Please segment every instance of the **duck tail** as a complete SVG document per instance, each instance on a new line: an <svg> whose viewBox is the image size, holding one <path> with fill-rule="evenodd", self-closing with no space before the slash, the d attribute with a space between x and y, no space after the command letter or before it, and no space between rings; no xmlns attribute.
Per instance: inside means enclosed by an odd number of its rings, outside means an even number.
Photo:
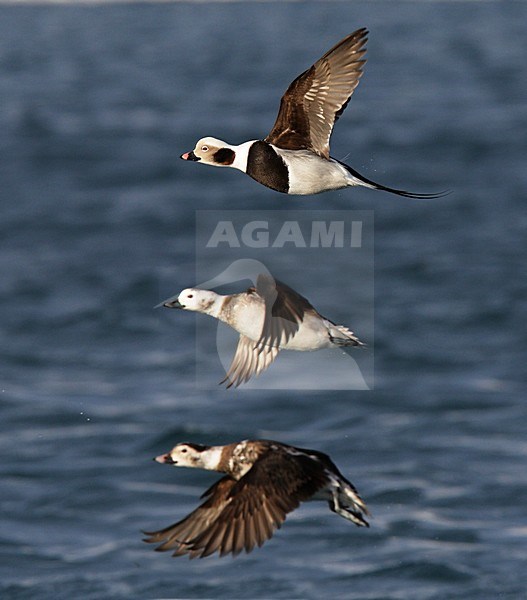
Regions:
<svg viewBox="0 0 527 600"><path fill-rule="evenodd" d="M349 185L354 185L363 186L372 189L381 190L400 196L413 199L435 199L449 195L452 191L447 190L436 193L432 193L424 194L411 192L388 187L370 180L359 173L347 164L337 161L348 171L350 175L349 179L350 181Z"/></svg>
<svg viewBox="0 0 527 600"><path fill-rule="evenodd" d="M362 346L364 345L354 333L345 326L332 324L331 325L329 332L330 341L337 346L341 347L352 346Z"/></svg>

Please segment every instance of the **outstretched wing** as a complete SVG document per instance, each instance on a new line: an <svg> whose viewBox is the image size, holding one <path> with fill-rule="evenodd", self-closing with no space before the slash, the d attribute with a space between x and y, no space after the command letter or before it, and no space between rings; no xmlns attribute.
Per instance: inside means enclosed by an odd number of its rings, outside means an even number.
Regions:
<svg viewBox="0 0 527 600"><path fill-rule="evenodd" d="M361 28L340 41L312 66L293 81L282 97L278 116L273 128L265 141L281 148L294 150L301 149L308 149L325 158L329 159L329 142L334 124L346 107L354 90L357 86L363 73L362 68L366 61L362 58L366 51L367 32L366 28Z"/></svg>
<svg viewBox="0 0 527 600"><path fill-rule="evenodd" d="M236 481L229 476L225 476L208 489L201 497L208 497L208 499L184 519L161 530L153 532L143 532L148 536L144 541L148 543L161 543L155 551L163 551L174 550L173 555L178 556L189 553L192 559L200 553L192 554L192 549L189 541L197 537L210 526L214 524L225 507L225 502Z"/></svg>
<svg viewBox="0 0 527 600"><path fill-rule="evenodd" d="M257 342L241 334L239 340L234 357L225 378L219 383L222 384L228 382L227 389L233 386L237 387L241 384L247 382L252 376L256 376L268 368L278 355L279 351L279 347L265 346L258 346Z"/></svg>

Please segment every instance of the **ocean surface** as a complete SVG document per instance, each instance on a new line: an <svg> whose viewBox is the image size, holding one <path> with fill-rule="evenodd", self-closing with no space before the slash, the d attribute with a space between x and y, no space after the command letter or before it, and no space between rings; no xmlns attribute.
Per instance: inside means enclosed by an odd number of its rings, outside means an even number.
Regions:
<svg viewBox="0 0 527 600"><path fill-rule="evenodd" d="M527 2L356 1L331 2L0 5L0 479L0 597L14 599L236 598L381 600L520 599L527 597L527 205ZM358 528L330 512L324 503L307 503L291 514L272 540L249 555L191 561L156 552L142 541L141 530L159 529L182 518L198 504L200 494L218 478L215 473L170 468L151 460L181 440L215 445L260 436L326 452L357 487L372 512L370 529ZM343 36L364 25L370 29L366 72L332 137L332 155L380 183L419 192L453 191L435 201L415 201L359 187L310 197L288 197L264 188L239 172L179 161L201 136L210 135L235 143L263 137L271 130L285 87ZM236 261L244 267L261 264L309 299L322 314L353 329L367 347L349 352L283 353L264 375L236 391L218 386L233 351L233 340L208 317L153 307L179 290L213 279ZM312 246L310 228L315 221L345 223L344 245ZM215 227L223 221L236 235L207 247ZM259 220L261 238L242 237L242 227ZM230 277L226 290L244 290L251 282ZM291 237L274 244L285 222Z"/></svg>

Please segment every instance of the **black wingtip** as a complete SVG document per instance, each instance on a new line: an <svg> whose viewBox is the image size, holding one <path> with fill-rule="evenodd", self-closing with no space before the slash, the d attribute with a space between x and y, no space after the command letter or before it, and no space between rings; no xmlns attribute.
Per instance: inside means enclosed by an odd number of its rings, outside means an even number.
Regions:
<svg viewBox="0 0 527 600"><path fill-rule="evenodd" d="M234 385L234 381L231 381L227 374L227 376L224 379L219 382L218 385L223 386L221 385L226 384L225 387L225 389L229 389ZM239 384L238 384L234 387L238 387Z"/></svg>

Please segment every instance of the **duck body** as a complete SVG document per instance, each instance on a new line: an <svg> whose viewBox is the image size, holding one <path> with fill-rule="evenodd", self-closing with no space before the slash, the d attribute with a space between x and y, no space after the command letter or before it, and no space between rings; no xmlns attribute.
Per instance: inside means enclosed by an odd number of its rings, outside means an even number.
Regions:
<svg viewBox="0 0 527 600"><path fill-rule="evenodd" d="M282 193L297 195L317 194L325 191L338 189L353 185L359 185L360 181L350 175L350 171L340 163L332 158L326 159L306 149L294 150L281 149L263 140L258 140L247 142L238 146L230 146L219 140L213 141L234 151L237 158L232 165L220 164L216 166L231 166L245 173L259 183L269 188ZM210 145L211 137L201 142Z"/></svg>
<svg viewBox="0 0 527 600"><path fill-rule="evenodd" d="M190 288L183 290L179 295L164 302L165 307L189 310L206 314L220 320L235 329L240 335L236 352L224 382L228 382L227 387L237 386L268 368L276 358L280 350L311 351L335 347L354 346L363 346L362 342L345 326L336 324L324 317L300 294L285 284L266 274L259 274L256 285L239 294L221 295L209 290Z"/></svg>
<svg viewBox="0 0 527 600"><path fill-rule="evenodd" d="M366 506L351 482L342 475L329 456L319 451L299 448L271 440L245 440L224 446L207 446L189 443L178 444L169 452L154 458L158 463L217 471L226 474L203 494L205 502L182 520L159 531L147 532L146 542L159 544L157 551L173 551L174 556L187 555L191 558L201 558L217 552L222 556L228 554L236 555L242 551L250 552L256 545L260 546L273 535L286 519L286 515L305 501L318 500L326 501L331 511L359 526L369 527L365 517L368 513Z"/></svg>
<svg viewBox="0 0 527 600"><path fill-rule="evenodd" d="M336 325L321 315L313 309L313 312L305 313L301 324L295 334L288 339L283 339L279 345L280 350L309 351L314 351L333 347L337 345L360 345L360 341L345 327ZM261 339L266 317L266 300L256 293L245 293L228 296L219 296L222 308L217 318L234 328L237 332L257 343Z"/></svg>

